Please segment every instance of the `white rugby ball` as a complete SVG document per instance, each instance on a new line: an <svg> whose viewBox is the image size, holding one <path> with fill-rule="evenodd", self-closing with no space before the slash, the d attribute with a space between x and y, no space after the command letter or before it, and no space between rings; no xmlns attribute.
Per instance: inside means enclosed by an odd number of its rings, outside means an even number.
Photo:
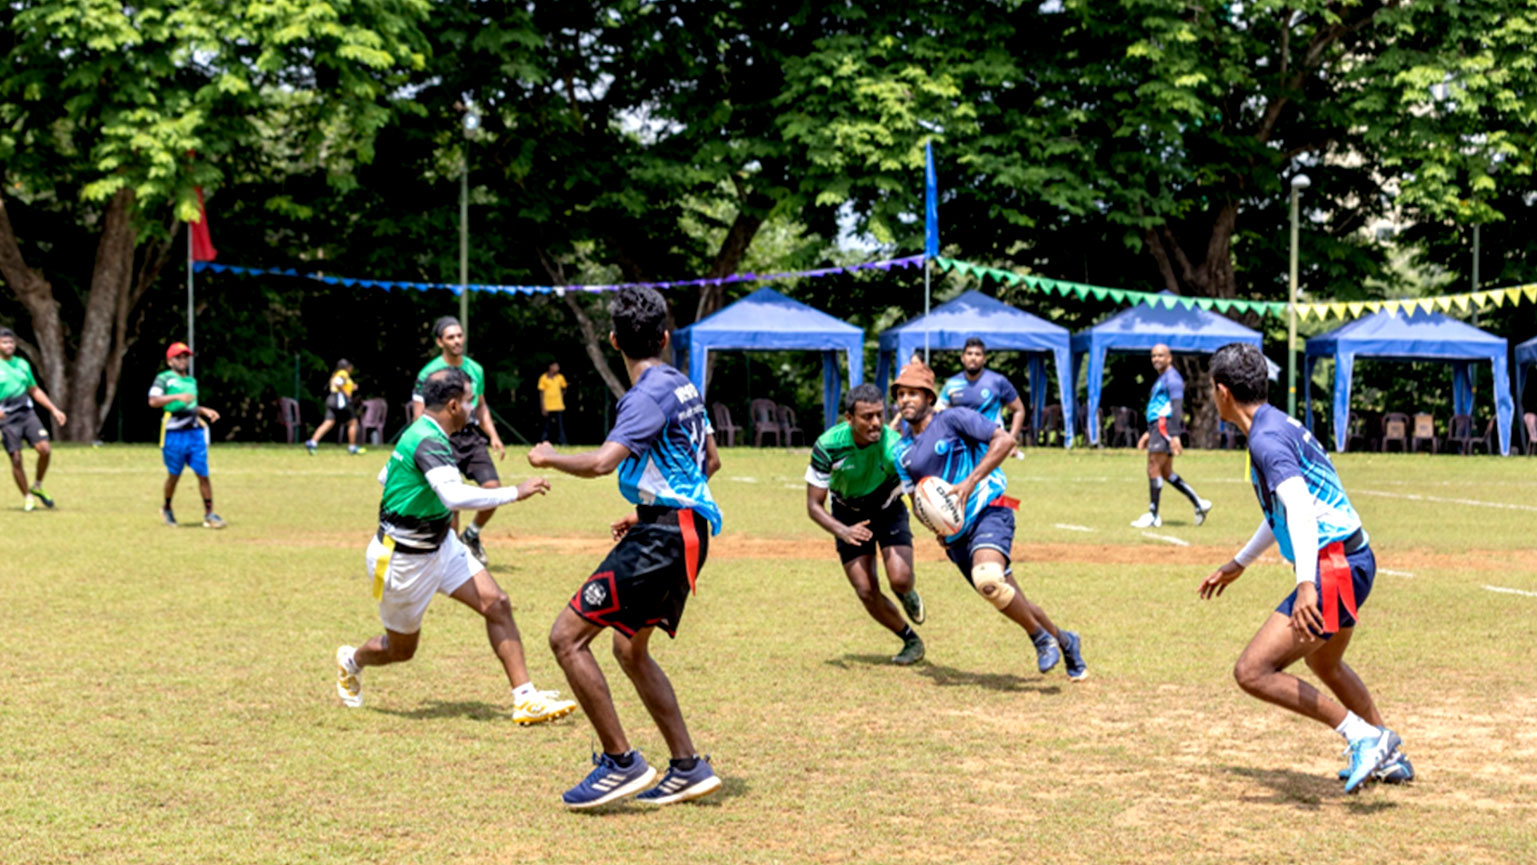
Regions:
<svg viewBox="0 0 1537 865"><path fill-rule="evenodd" d="M929 476L921 479L917 484L912 497L914 513L923 524L940 536L948 536L959 532L964 522L964 517L953 493L953 487L938 476Z"/></svg>

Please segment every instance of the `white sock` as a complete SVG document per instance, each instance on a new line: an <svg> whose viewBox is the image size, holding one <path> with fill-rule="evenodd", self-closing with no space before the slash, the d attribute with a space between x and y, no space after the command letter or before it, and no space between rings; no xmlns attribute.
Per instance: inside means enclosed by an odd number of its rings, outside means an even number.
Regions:
<svg viewBox="0 0 1537 865"><path fill-rule="evenodd" d="M350 674L357 675L361 672L361 668L356 663L353 652L349 652L342 658L343 664Z"/></svg>
<svg viewBox="0 0 1537 865"><path fill-rule="evenodd" d="M515 702L522 702L536 694L536 687L530 682L512 689Z"/></svg>
<svg viewBox="0 0 1537 865"><path fill-rule="evenodd" d="M1374 738L1380 734L1380 730L1352 712L1347 711L1346 717L1339 726L1335 728L1349 743L1365 738Z"/></svg>

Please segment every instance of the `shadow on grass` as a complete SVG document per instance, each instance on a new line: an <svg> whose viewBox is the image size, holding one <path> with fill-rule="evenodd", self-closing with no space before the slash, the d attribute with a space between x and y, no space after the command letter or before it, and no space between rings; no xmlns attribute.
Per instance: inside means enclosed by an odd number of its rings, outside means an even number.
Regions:
<svg viewBox="0 0 1537 865"><path fill-rule="evenodd" d="M693 807L708 808L721 807L729 800L747 795L750 791L750 785L746 780L722 775L721 790L697 800L675 804L667 807ZM662 806L649 805L637 802L633 796L603 806L571 813L587 816L595 816L654 811ZM659 772L658 781L665 772L665 764L657 767Z"/></svg>
<svg viewBox="0 0 1537 865"><path fill-rule="evenodd" d="M1245 802L1265 804L1290 805L1307 810L1318 810L1325 801L1338 802L1345 805L1353 814L1366 815L1384 812L1399 807L1396 802L1376 799L1365 801L1343 791L1343 782L1335 778L1285 769L1258 769L1250 767L1224 766L1224 770L1230 774L1262 784L1274 791L1272 796L1241 795L1240 799Z"/></svg>
<svg viewBox="0 0 1537 865"><path fill-rule="evenodd" d="M446 702L439 700L430 700L411 710L399 710L373 707L373 711L398 717L416 720L428 720L448 718L467 718L473 720L507 720L511 718L511 714L499 707L479 701Z"/></svg>
<svg viewBox="0 0 1537 865"><path fill-rule="evenodd" d="M970 686L1001 692L1032 692L1050 695L1060 693L1061 686L1044 684L1038 679L1030 679L1007 673L978 673L930 663L925 661L913 666L913 671L941 686ZM889 656L866 654L846 654L840 658L826 660L827 665L846 670L857 666L892 666Z"/></svg>

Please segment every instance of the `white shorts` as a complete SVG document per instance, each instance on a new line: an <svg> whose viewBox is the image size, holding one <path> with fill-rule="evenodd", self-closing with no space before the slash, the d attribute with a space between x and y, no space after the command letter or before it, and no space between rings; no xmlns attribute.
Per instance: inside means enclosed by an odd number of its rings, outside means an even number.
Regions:
<svg viewBox="0 0 1537 865"><path fill-rule="evenodd" d="M406 553L390 549L376 537L369 543L366 553L366 573L379 592L379 616L385 628L396 633L409 634L418 632L426 610L435 593L451 594L470 580L481 569L478 562L473 562L466 549L454 533L450 531L442 545L434 553Z"/></svg>

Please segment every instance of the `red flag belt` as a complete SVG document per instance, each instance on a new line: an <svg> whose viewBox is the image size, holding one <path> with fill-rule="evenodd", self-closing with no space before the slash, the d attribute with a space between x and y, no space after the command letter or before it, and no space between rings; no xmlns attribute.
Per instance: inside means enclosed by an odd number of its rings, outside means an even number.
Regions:
<svg viewBox="0 0 1537 865"><path fill-rule="evenodd" d="M1319 561L1321 592L1320 602L1323 608L1324 628L1326 634L1339 631L1339 610L1342 605L1354 620L1357 616L1357 607L1350 567L1346 559L1343 542L1336 541L1320 550Z"/></svg>

